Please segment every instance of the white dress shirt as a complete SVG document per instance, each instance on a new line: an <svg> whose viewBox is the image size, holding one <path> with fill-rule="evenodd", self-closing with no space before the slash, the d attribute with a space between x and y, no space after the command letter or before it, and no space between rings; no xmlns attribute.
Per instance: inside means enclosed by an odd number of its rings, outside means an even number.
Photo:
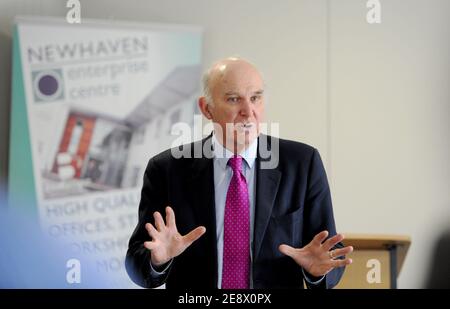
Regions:
<svg viewBox="0 0 450 309"><path fill-rule="evenodd" d="M212 138L214 159L213 157L214 173L215 203L216 223L217 250L218 266L218 288L221 288L223 261L224 218L226 199L228 188L232 178L233 174L231 167L227 165L229 158L235 155L232 152L222 146L214 134ZM244 159L245 164L242 164L243 174L245 176L248 189L250 210L250 254L251 262L253 259L252 254L254 226L255 192L255 161L257 154L258 139L255 139L251 145L239 155ZM250 288L252 288L252 269L250 266Z"/></svg>

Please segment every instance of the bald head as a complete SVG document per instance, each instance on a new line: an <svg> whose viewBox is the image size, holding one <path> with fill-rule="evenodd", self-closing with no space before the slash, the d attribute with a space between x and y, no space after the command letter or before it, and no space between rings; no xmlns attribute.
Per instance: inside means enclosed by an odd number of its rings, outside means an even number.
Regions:
<svg viewBox="0 0 450 309"><path fill-rule="evenodd" d="M242 82L248 81L248 83L260 83L263 85L262 77L260 73L254 65L245 59L234 57L227 57L216 62L207 70L203 76L203 90L204 96L209 104L213 104L214 100L213 101L214 93L218 87L228 86L232 87L231 83L238 80Z"/></svg>

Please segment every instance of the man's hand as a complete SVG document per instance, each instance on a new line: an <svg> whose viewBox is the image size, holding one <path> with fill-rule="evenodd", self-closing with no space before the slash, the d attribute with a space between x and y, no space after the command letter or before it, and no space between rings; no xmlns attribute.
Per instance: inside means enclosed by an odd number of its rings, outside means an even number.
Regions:
<svg viewBox="0 0 450 309"><path fill-rule="evenodd" d="M336 267L341 267L352 263L351 258L339 259L335 259L350 253L353 251L353 247L349 246L342 248L330 251L332 247L344 239L343 234L338 234L324 241L328 235L328 231L322 231L316 235L310 243L302 248L297 249L287 245L283 244L279 246L279 251L290 257L307 272L312 275L318 277L325 275Z"/></svg>
<svg viewBox="0 0 450 309"><path fill-rule="evenodd" d="M184 236L180 235L177 229L175 221L175 214L171 207L167 206L166 209L166 225L159 211L154 213L155 227L151 223L147 223L145 227L153 240L144 242L144 246L151 251L151 263L155 266L161 266L180 254L195 241L205 233L206 229L203 225L196 228Z"/></svg>

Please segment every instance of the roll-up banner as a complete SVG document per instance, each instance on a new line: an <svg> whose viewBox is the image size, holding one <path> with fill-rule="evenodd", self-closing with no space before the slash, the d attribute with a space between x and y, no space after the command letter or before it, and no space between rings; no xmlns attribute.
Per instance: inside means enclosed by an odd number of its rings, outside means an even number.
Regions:
<svg viewBox="0 0 450 309"><path fill-rule="evenodd" d="M196 102L199 92L201 64L202 30L194 26L131 24L108 21L88 21L84 18L82 24L68 24L63 19L22 17L16 19L13 42L13 64L9 180L9 207L35 219L47 239L38 248L44 250L56 243L62 254L56 258L49 248L47 263L34 266L43 268L41 272L53 278L48 285L62 287L103 287L108 288L135 287L126 274L124 260L129 238L137 222L139 200L144 171L149 159L154 155L171 146L176 137L170 133L174 123L182 122L193 125ZM47 287L35 277L36 287Z"/></svg>

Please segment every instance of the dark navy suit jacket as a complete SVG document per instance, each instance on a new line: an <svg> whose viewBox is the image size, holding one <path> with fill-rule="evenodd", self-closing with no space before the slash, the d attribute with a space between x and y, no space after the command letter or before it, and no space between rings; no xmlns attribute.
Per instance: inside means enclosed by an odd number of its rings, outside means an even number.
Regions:
<svg viewBox="0 0 450 309"><path fill-rule="evenodd" d="M139 208L139 221L130 240L126 258L126 269L131 279L142 287L156 287L166 282L166 288L217 288L218 273L217 264L217 249L213 165L211 150L211 136L200 141L177 148L191 154L188 158L174 158L170 149L150 159L144 175L144 179ZM297 248L302 247L309 243L316 234L327 229L331 236L336 234L330 191L325 171L318 151L314 148L302 143L280 139L260 134L258 145L258 155L256 159L256 191L252 273L254 288L303 288L303 274L301 268L290 258L279 252L278 246L284 243ZM206 226L206 233L174 260L165 275L157 279L150 277L150 253L142 244L151 239L144 226L148 222L154 223L152 212L158 211L164 214L164 208L169 205L174 209L178 231L183 235L201 225ZM345 268L337 268L330 272L320 284L315 286L307 285L313 288L331 288L337 284ZM191 157L195 150L204 149L204 155L200 158ZM275 167L267 169L264 164L278 162ZM341 243L335 247L342 247Z"/></svg>

